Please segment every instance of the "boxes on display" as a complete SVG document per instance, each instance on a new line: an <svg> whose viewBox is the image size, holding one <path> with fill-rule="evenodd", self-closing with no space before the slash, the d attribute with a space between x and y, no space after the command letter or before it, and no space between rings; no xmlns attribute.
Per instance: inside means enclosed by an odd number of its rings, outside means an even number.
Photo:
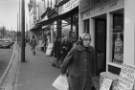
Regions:
<svg viewBox="0 0 135 90"><path fill-rule="evenodd" d="M133 89L134 88L134 84L135 84L135 68L132 67L127 65L123 65L122 69L121 69L120 75L119 75L118 83L117 86L115 86L117 89L116 90L135 90ZM115 89L114 89L115 90Z"/></svg>
<svg viewBox="0 0 135 90"><path fill-rule="evenodd" d="M112 85L115 85L116 83L114 82L118 80L118 76L113 74L109 72L102 72L100 75L100 90L112 90Z"/></svg>

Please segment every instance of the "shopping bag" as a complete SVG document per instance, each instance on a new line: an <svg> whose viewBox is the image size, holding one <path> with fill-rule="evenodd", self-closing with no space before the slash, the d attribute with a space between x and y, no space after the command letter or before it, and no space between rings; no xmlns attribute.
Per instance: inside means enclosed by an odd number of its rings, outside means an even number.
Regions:
<svg viewBox="0 0 135 90"><path fill-rule="evenodd" d="M69 88L67 79L66 75L59 75L56 79L52 84L52 86L56 88L58 90L68 90L68 86Z"/></svg>

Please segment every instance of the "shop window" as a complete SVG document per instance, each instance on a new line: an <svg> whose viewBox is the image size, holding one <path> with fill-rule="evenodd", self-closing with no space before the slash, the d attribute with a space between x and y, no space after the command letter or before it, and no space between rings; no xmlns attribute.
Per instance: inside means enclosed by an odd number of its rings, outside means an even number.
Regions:
<svg viewBox="0 0 135 90"><path fill-rule="evenodd" d="M113 20L112 18L113 24L112 39L112 61L113 63L122 64L123 62L123 41L124 43L123 36L123 30L124 32L123 28L124 20L123 14L123 10L122 10L112 13L112 16Z"/></svg>
<svg viewBox="0 0 135 90"><path fill-rule="evenodd" d="M85 20L84 21L84 31L85 33L89 33L89 19Z"/></svg>

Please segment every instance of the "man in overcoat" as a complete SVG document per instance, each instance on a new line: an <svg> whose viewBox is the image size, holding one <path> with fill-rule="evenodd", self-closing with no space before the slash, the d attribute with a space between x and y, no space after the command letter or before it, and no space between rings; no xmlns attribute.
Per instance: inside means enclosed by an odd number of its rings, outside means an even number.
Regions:
<svg viewBox="0 0 135 90"><path fill-rule="evenodd" d="M93 85L92 84L92 75L93 77L96 73L96 61L95 57L96 58L95 50L91 45L90 47L91 38L89 34L88 33L84 33L81 39L82 39L81 43L76 45L70 50L68 54L65 58L63 64L61 66L61 73L63 74L67 74L68 76L69 90L93 90L91 89Z"/></svg>

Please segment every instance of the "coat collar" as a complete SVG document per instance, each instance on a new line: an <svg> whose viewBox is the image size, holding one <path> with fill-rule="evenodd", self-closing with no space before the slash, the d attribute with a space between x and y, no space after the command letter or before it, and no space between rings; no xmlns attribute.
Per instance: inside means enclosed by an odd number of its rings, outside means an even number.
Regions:
<svg viewBox="0 0 135 90"><path fill-rule="evenodd" d="M85 51L86 49L90 52L92 52L93 51L93 47L89 46L88 48L83 47L85 46L80 45L76 45L75 47L77 51Z"/></svg>

